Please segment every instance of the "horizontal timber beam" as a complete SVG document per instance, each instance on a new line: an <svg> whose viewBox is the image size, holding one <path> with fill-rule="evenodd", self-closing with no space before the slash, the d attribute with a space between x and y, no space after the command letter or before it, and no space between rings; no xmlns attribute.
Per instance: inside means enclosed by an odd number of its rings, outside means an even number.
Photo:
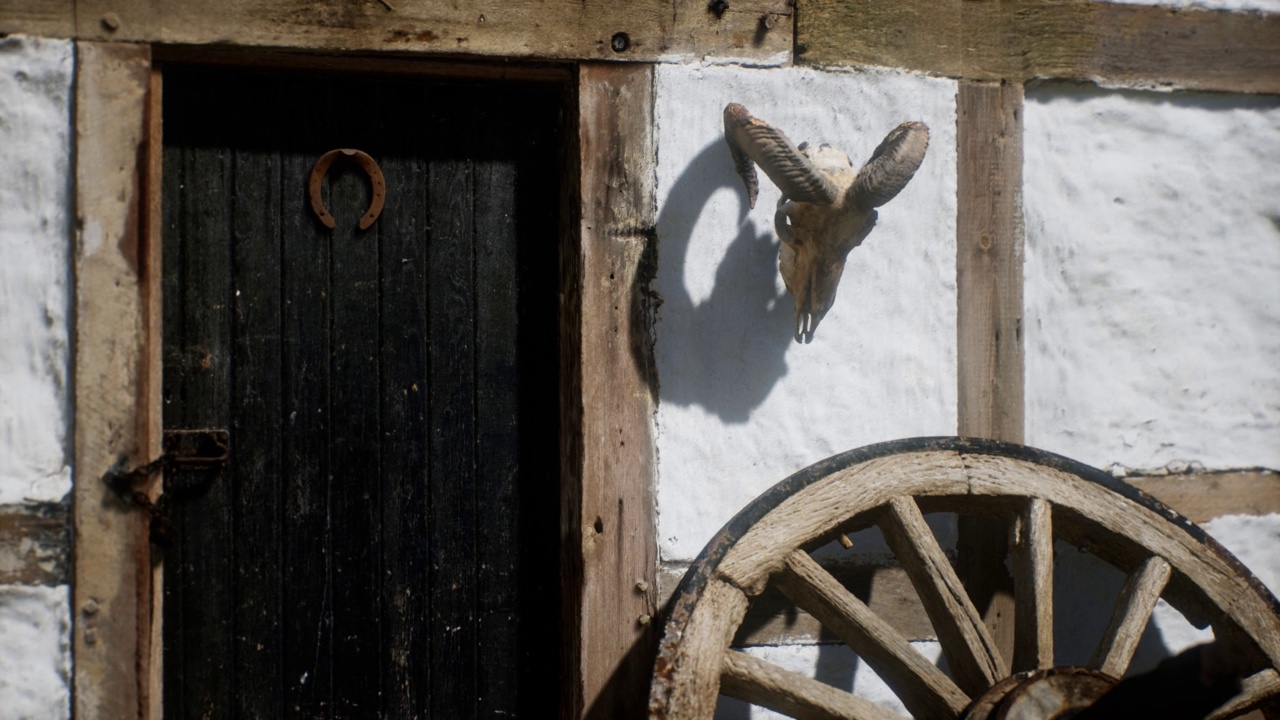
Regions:
<svg viewBox="0 0 1280 720"><path fill-rule="evenodd" d="M448 3L425 0L223 0L0 0L0 33L23 33L105 41L270 48L349 53L408 53L542 59L651 61L721 60L773 66L790 60L793 41L793 9L789 0L739 0L718 4L700 0L515 0L457 0Z"/></svg>
<svg viewBox="0 0 1280 720"><path fill-rule="evenodd" d="M1280 93L1280 14L1216 11L1067 0L1022 0L1015 2L960 0L870 0L851 4L843 0L801 0L796 12L796 61L821 66L873 65L904 68L965 79L1022 82L1039 78L1095 81L1108 86L1176 88L1255 93Z"/></svg>
<svg viewBox="0 0 1280 720"><path fill-rule="evenodd" d="M69 583L71 534L69 507L61 503L31 503L25 504L0 505L0 584L57 586Z"/></svg>
<svg viewBox="0 0 1280 720"><path fill-rule="evenodd" d="M1280 513L1280 471L1265 469L1209 471L1162 475L1127 475L1124 481L1151 495L1194 522L1201 523L1226 515L1263 515Z"/></svg>
<svg viewBox="0 0 1280 720"><path fill-rule="evenodd" d="M1107 86L1176 88L1251 93L1280 93L1280 14L1119 4L1081 0L1023 0L1019 2L960 0L739 0L723 3L700 0L638 0L624 4L599 0L461 0L451 4L414 0L347 3L336 0L232 0L213 4L196 0L0 0L0 35L13 33L172 45L275 49L330 53L432 55L541 59L679 62L704 59L776 66L795 61L820 66L886 65L965 79L1022 82L1039 78L1094 81Z"/></svg>

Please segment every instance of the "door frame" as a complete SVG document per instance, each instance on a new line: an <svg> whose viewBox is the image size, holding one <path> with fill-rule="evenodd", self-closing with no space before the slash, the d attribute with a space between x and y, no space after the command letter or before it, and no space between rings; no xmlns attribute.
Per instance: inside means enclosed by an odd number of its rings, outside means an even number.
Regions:
<svg viewBox="0 0 1280 720"><path fill-rule="evenodd" d="M555 83L561 87L566 121L562 157L559 339L561 359L560 401L562 636L561 717L639 717L643 712L656 630L657 604L653 421L656 393L652 356L653 303L647 290L656 257L652 65L639 63L512 63L378 57L345 57L77 41L75 86L76 308L74 329L75 459L72 603L73 718L162 718L162 565L151 555L146 514L98 480L113 470L139 466L160 454L162 430L161 216L163 66L165 62ZM159 493L154 479L147 493Z"/></svg>

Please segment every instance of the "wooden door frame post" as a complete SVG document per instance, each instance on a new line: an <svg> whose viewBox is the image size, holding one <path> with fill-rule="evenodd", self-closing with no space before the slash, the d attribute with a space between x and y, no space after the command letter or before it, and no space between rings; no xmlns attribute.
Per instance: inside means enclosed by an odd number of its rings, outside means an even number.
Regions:
<svg viewBox="0 0 1280 720"><path fill-rule="evenodd" d="M656 641L656 562L653 417L656 385L652 371L651 312L643 305L643 288L651 274L656 241L656 185L653 122L653 67L648 64L587 63L579 64L577 146L568 151L577 173L580 200L569 216L578 220L562 255L563 451L562 527L564 628L572 637L564 664L562 718L641 718L645 713L649 673Z"/></svg>
<svg viewBox="0 0 1280 720"><path fill-rule="evenodd" d="M145 288L155 269L149 267L151 206L145 199L148 189L147 128L151 70L150 46L119 43L78 42L76 48L75 119L75 208L74 485L73 489L74 573L72 590L73 716L79 720L147 718L151 586L146 514L113 492L102 479L110 472L146 463L152 456L160 428L150 404L158 389L153 382L149 331L159 320L150 310L158 299Z"/></svg>

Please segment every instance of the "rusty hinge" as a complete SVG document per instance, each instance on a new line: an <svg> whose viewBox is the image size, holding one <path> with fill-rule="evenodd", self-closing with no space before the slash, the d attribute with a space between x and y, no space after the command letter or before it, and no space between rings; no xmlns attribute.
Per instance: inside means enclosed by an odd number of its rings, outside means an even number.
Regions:
<svg viewBox="0 0 1280 720"><path fill-rule="evenodd" d="M129 470L115 469L103 477L104 482L123 498L146 510L150 517L150 531L151 541L164 547L169 544L172 502L175 494L207 486L229 461L230 449L229 431L222 429L185 429L164 431L162 455L147 463ZM163 473L162 493L153 501L146 490L149 480L157 472ZM185 473L180 477L175 471L196 471L194 475Z"/></svg>

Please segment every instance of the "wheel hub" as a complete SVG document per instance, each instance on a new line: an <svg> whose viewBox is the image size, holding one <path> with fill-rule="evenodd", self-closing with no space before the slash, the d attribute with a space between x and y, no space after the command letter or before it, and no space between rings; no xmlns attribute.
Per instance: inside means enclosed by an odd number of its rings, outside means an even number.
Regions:
<svg viewBox="0 0 1280 720"><path fill-rule="evenodd" d="M1094 702L1116 684L1117 680L1106 674L1092 669L1073 667L1061 667L1015 674L999 682L976 700L965 715L963 720L1064 720L1072 717Z"/></svg>

